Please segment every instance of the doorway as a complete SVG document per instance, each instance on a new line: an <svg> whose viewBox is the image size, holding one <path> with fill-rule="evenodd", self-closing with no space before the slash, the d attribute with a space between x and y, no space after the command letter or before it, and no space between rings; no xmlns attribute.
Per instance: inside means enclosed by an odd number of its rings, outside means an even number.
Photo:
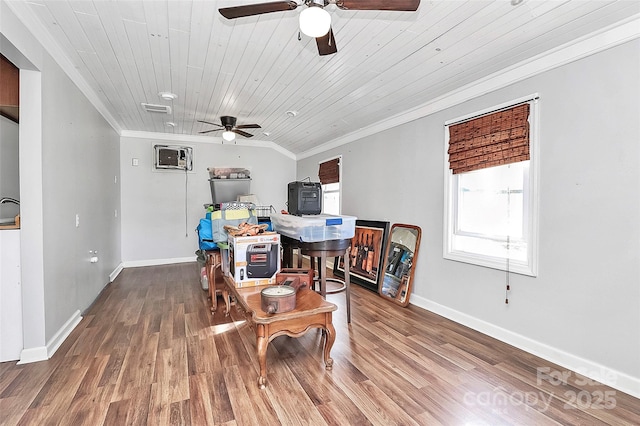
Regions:
<svg viewBox="0 0 640 426"><path fill-rule="evenodd" d="M6 311L2 309L3 315L8 312L9 320L2 322L11 326L12 333L20 333L21 338L17 339L20 349L19 363L47 360L44 299L44 261L43 216L42 143L42 77L38 68L0 32L0 53L19 68L20 124L18 128L18 155L20 215L19 244L13 244L12 249L19 263L18 281L19 289L18 301L11 304L13 310ZM34 51L31 55L38 57L39 51ZM5 341L0 335L0 340Z"/></svg>

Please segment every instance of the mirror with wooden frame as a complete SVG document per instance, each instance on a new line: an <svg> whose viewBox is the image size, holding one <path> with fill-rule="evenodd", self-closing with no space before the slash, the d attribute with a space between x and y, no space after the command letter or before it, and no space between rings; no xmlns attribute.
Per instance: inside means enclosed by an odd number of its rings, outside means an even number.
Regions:
<svg viewBox="0 0 640 426"><path fill-rule="evenodd" d="M389 299L402 306L407 306L409 302L418 255L418 251L421 238L421 228L417 226L404 224L394 224L391 228L387 242L386 255L384 259L384 274L382 284L379 291L380 296Z"/></svg>

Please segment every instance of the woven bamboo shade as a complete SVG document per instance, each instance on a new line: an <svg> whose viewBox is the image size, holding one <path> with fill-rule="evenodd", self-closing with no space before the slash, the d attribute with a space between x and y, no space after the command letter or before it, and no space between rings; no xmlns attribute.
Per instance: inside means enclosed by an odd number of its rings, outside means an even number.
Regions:
<svg viewBox="0 0 640 426"><path fill-rule="evenodd" d="M454 174L523 161L529 160L530 156L529 141L529 124L528 120L530 105L526 103L511 108L466 121L449 127L450 136L448 153L450 168Z"/></svg>
<svg viewBox="0 0 640 426"><path fill-rule="evenodd" d="M322 185L333 183L337 183L340 181L339 170L339 157L331 160L321 163L320 164L318 173L320 181Z"/></svg>

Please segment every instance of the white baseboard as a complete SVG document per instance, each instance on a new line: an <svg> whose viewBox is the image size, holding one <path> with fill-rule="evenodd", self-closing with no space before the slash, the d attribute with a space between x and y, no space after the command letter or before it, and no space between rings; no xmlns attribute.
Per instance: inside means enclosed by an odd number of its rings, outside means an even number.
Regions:
<svg viewBox="0 0 640 426"><path fill-rule="evenodd" d="M82 319L81 313L78 309L66 322L51 339L47 343L47 350L49 359L56 351L73 330L80 322Z"/></svg>
<svg viewBox="0 0 640 426"><path fill-rule="evenodd" d="M113 282L124 268L124 267L123 263L120 263L109 276L109 282Z"/></svg>
<svg viewBox="0 0 640 426"><path fill-rule="evenodd" d="M48 359L47 352L47 346L41 346L39 347L31 348L22 350L20 355L20 359L17 363L18 365L47 360Z"/></svg>
<svg viewBox="0 0 640 426"><path fill-rule="evenodd" d="M121 264L124 268L162 265L182 263L195 262L196 260L196 256L191 256L189 257L178 258L158 259L154 259L131 261L125 261Z"/></svg>
<svg viewBox="0 0 640 426"><path fill-rule="evenodd" d="M51 358L60 346L82 319L81 313L78 309L65 323L49 341L46 346L26 349L23 349L20 356L20 359L17 364L23 364L47 360L47 359Z"/></svg>
<svg viewBox="0 0 640 426"><path fill-rule="evenodd" d="M605 366L564 351L505 329L495 325L439 304L419 296L412 294L411 299L412 304L442 316L448 319L466 326L556 364L594 380L631 395L640 399L640 379Z"/></svg>

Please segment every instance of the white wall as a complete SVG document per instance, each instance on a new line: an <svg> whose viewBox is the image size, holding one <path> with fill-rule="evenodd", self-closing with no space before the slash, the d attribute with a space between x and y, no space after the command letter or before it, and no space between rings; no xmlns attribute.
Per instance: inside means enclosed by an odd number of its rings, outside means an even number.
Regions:
<svg viewBox="0 0 640 426"><path fill-rule="evenodd" d="M205 142L189 141L186 136L182 142L155 139L151 137L122 137L120 155L122 182L122 260L126 266L194 260L198 244L196 229L200 218L205 216L204 205L212 202L207 167L245 167L251 170L251 192L257 196L261 204L274 206L279 210L285 208L288 182L295 180L295 160L268 147L236 145L232 143L221 144L219 137ZM158 171L153 169L153 144L182 145L191 146L194 150L194 163L193 172L176 171ZM139 166L132 166L133 157L139 160Z"/></svg>
<svg viewBox="0 0 640 426"><path fill-rule="evenodd" d="M395 128L299 161L296 176L316 176L318 161L339 154L343 155L343 213L365 219L418 224L423 231L412 302L538 354L640 395L640 188L640 41L636 40L558 68ZM506 273L443 259L444 121L509 101L536 92L540 93L541 134L540 141L540 265L538 278L511 275L510 303L504 304ZM607 370L606 374L590 371L600 366Z"/></svg>

